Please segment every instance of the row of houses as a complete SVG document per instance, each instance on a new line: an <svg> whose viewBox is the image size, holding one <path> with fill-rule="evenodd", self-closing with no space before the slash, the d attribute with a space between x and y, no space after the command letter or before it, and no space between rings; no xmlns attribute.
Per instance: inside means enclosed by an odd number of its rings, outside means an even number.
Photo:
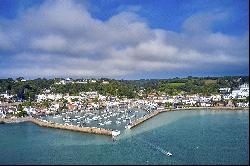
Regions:
<svg viewBox="0 0 250 166"><path fill-rule="evenodd" d="M249 96L249 84L244 84L240 85L237 89L231 91L233 92L229 93L225 93L223 96L223 97L225 100L232 99L244 99Z"/></svg>
<svg viewBox="0 0 250 166"><path fill-rule="evenodd" d="M65 78L67 79L63 79L55 83L55 84L60 85L64 85L70 83L84 84L91 83L95 83L98 81L94 79L88 79L78 80L76 81L70 78ZM109 84L109 81L102 80L102 84Z"/></svg>
<svg viewBox="0 0 250 166"><path fill-rule="evenodd" d="M243 84L238 88L234 90L230 93L230 89L226 88L221 88L219 89L225 93L219 94L215 94L208 96L204 96L196 94L190 95L185 95L181 94L174 96L163 95L159 95L156 93L152 93L142 99L130 99L124 98L120 99L116 96L106 96L102 95L95 91L87 92L82 92L77 96L72 96L68 94L54 94L49 91L45 90L43 94L36 95L36 99L37 103L40 103L46 100L50 100L49 108L33 107L24 107L24 111L29 115L36 114L48 114L55 113L63 107L69 110L78 110L85 109L90 110L97 109L105 107L125 107L129 108L136 107L148 110L163 109L167 106L174 107L199 106L206 107L215 106L215 102L217 106L233 106L231 99L240 99L245 98L249 96L249 88L248 84ZM17 104L7 104L3 102L0 105L0 116L3 116L7 114L13 114L17 112ZM234 106L241 107L248 107L250 102L239 102ZM12 96L5 93L0 95L5 98L11 98Z"/></svg>

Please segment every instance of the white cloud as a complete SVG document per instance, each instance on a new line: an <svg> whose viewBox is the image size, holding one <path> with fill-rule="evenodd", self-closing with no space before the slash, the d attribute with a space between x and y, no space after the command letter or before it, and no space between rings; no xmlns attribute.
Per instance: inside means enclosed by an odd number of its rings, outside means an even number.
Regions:
<svg viewBox="0 0 250 166"><path fill-rule="evenodd" d="M22 13L13 21L5 21L4 24L7 28L4 32L0 30L0 49L6 49L10 47L16 50L17 54L12 54L13 65L6 69L10 75L45 76L105 76L109 77L122 76L139 72L191 70L205 70L217 65L239 65L246 64L248 59L248 46L245 42L249 43L248 35L241 37L227 35L219 32L215 33L210 30L211 24L215 21L223 20L227 15L221 12L216 12L212 14L204 14L200 13L192 16L183 23L184 31L180 33L169 31L162 29L153 29L148 26L147 22L131 10L121 12L106 21L103 21L92 17L90 13L82 6L71 1L47 1L38 8L32 8L27 11ZM9 31L13 34L17 34L15 39L6 37ZM1 70L0 75L3 74Z"/></svg>
<svg viewBox="0 0 250 166"><path fill-rule="evenodd" d="M40 49L46 51L56 51L65 50L67 46L67 43L65 39L60 36L51 35L44 37L40 38L36 38L31 41L31 45L33 49L38 49L38 50Z"/></svg>

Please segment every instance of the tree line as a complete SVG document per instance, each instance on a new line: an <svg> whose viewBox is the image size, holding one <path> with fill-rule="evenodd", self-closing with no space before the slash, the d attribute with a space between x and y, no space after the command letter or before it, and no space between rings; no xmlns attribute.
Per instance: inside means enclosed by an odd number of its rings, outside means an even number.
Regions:
<svg viewBox="0 0 250 166"><path fill-rule="evenodd" d="M241 84L249 82L249 76L235 76L213 77L192 77L190 76L185 78L177 78L179 77L168 79L152 79L130 80L117 80L105 78L99 79L95 83L89 82L85 84L75 83L69 83L64 85L54 84L62 79L60 78L51 79L39 78L31 80L22 81L22 77L15 79L10 78L6 79L0 79L0 93L4 93L7 92L8 94L15 95L13 100L20 100L31 101L35 100L35 95L43 93L46 89L53 93L61 93L63 94L68 93L71 95L79 95L80 92L97 91L101 94L107 96L114 96L131 98L142 97L138 96L138 92L142 89L144 96L150 93L164 93L168 95L176 95L181 93L188 94L197 94L207 95L219 93L219 88L227 87L233 89L237 88ZM107 84L103 84L102 81L104 80L110 82Z"/></svg>

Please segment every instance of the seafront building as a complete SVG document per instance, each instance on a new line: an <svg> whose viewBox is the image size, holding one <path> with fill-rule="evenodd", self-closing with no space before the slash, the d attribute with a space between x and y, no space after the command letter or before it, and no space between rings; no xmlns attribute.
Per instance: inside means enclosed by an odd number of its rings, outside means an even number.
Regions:
<svg viewBox="0 0 250 166"><path fill-rule="evenodd" d="M245 98L249 96L249 85L247 84L242 84L244 85L240 85L238 89L234 90L233 90L231 94L232 98L236 98L241 99Z"/></svg>
<svg viewBox="0 0 250 166"><path fill-rule="evenodd" d="M220 94L214 94L210 96L203 96L198 94L188 95L178 94L180 95L171 96L164 94L151 93L141 99L130 99L124 98L120 99L116 96L107 96L99 94L97 91L81 92L78 96L74 96L67 94L59 94L51 93L49 89L44 90L44 93L36 96L36 101L38 105L44 101L49 101L49 107L33 106L24 106L23 109L28 115L54 114L63 110L63 109L72 110L97 110L103 108L137 108L144 109L150 111L163 109L167 107L172 108L195 107L227 106L242 107L248 107L249 102L242 102L232 103L231 99L244 99L249 96L249 84L242 84L237 89L233 89L230 93L230 88L220 88L219 90ZM0 115L1 117L5 116L9 114L17 114L18 110L18 106L22 102L18 103L0 102ZM14 96L3 92L0 96L5 99L10 99ZM74 81L69 78L65 80L61 80L59 83L71 83ZM108 84L108 81L102 81L101 84ZM138 92L139 97L143 92L143 90ZM90 82L97 81L95 80L87 80ZM81 81L85 82L86 80Z"/></svg>

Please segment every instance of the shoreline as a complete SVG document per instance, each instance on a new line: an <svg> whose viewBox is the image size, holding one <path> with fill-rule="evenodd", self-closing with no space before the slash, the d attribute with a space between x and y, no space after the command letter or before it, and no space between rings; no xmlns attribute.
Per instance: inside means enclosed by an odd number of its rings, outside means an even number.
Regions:
<svg viewBox="0 0 250 166"><path fill-rule="evenodd" d="M248 111L249 109L249 107L188 107L186 108L173 108L175 109L170 108L169 111L176 111L181 110L179 111L184 110L198 110L207 109L213 111L211 110L220 111Z"/></svg>
<svg viewBox="0 0 250 166"><path fill-rule="evenodd" d="M94 127L80 127L78 126L61 124L53 122L49 122L38 119L36 119L32 117L21 117L19 118L0 118L0 124L11 123L13 123L32 122L32 123L42 127L52 128L61 129L79 132L97 134L102 135L113 136L112 130L111 129L107 129ZM139 119L133 122L132 123L132 124L128 126L128 129L131 129L139 125L147 120L152 118L163 112L181 111L194 110L200 110L219 111L249 111L249 107L240 108L238 107L190 107L188 108L179 108L158 110L150 113Z"/></svg>

